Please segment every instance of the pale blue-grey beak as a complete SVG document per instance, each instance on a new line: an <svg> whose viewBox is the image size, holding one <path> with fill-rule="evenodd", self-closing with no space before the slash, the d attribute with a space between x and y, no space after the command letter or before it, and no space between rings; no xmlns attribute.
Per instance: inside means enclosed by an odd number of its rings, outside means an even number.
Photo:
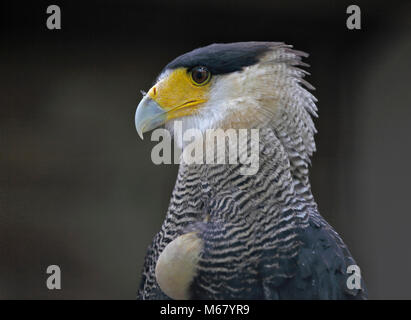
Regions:
<svg viewBox="0 0 411 320"><path fill-rule="evenodd" d="M143 140L143 133L151 130L165 123L166 119L166 111L159 106L156 102L147 95L141 100L138 106L135 115L135 125L139 135Z"/></svg>

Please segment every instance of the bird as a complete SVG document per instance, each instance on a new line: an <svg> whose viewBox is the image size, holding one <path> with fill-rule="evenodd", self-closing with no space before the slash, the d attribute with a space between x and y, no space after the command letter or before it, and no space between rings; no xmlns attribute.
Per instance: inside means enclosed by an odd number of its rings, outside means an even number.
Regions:
<svg viewBox="0 0 411 320"><path fill-rule="evenodd" d="M164 126L169 132L173 132L176 123L180 122L183 130L195 129L202 133L212 130L258 130L259 138L257 142L247 138L247 147L241 153L249 151L252 143L258 145L258 170L252 174L243 174L244 163L190 163L180 162L177 177L163 224L147 250L137 297L144 300L158 299L197 300L255 299L259 300L330 299L367 299L367 291L361 275L356 286L349 286L350 274L346 269L357 264L340 236L320 214L312 192L309 177L312 156L316 149L314 136L317 132L313 120L317 115L317 100L311 92L314 88L305 79L309 65L302 60L309 55L282 42L251 42L217 43L195 49L176 58L166 65L148 92L143 97L136 110L135 123L138 134L142 137L145 132ZM184 154L185 143L180 144Z"/></svg>

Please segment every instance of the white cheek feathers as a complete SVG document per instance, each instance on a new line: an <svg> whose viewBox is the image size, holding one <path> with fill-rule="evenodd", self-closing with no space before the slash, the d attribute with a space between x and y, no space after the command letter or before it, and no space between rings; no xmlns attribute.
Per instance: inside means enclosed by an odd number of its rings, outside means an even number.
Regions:
<svg viewBox="0 0 411 320"><path fill-rule="evenodd" d="M167 245L158 258L155 270L156 279L162 291L168 296L173 299L177 299L182 300L189 299L189 288L196 274L197 263L200 257L203 245L202 240L198 238L195 232L191 232L178 237Z"/></svg>

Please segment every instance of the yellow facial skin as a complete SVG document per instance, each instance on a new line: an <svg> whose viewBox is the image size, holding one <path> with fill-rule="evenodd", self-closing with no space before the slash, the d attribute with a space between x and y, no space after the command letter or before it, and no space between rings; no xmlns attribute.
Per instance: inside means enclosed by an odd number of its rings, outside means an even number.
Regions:
<svg viewBox="0 0 411 320"><path fill-rule="evenodd" d="M196 84L189 73L186 68L179 68L174 70L165 78L161 80L148 91L148 96L156 102L166 113L166 121L177 118L193 114L197 110L200 105L208 100L210 84L209 80L202 84Z"/></svg>

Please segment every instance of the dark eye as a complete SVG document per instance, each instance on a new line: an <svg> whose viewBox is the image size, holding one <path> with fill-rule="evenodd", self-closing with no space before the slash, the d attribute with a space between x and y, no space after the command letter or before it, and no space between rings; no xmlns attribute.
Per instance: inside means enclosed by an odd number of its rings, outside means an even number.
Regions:
<svg viewBox="0 0 411 320"><path fill-rule="evenodd" d="M203 85L207 83L210 78L210 74L209 70L206 67L200 66L196 67L194 67L191 72L191 77L195 84L199 85Z"/></svg>

